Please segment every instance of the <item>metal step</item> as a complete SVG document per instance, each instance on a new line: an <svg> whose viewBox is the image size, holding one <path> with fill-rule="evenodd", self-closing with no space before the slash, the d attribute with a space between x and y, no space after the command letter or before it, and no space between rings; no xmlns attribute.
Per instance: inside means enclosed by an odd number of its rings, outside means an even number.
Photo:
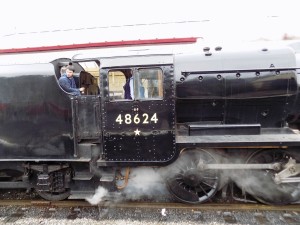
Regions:
<svg viewBox="0 0 300 225"><path fill-rule="evenodd" d="M94 175L89 172L76 172L74 178L73 176L73 180L91 180L93 176Z"/></svg>
<svg viewBox="0 0 300 225"><path fill-rule="evenodd" d="M115 175L113 174L103 174L100 179L101 182L113 182L115 178Z"/></svg>

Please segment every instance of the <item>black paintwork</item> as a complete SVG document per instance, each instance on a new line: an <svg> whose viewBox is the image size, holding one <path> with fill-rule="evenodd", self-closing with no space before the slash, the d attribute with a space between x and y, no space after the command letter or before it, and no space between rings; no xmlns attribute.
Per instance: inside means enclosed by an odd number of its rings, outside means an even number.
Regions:
<svg viewBox="0 0 300 225"><path fill-rule="evenodd" d="M184 78L175 85L173 65L148 65L148 67L162 68L164 80L164 99L156 99L125 101L110 101L108 94L108 71L116 68L101 68L100 84L100 94L86 95L74 97L63 91L59 86L57 81L59 61L55 61L54 65L48 64L2 66L0 76L0 160L13 159L37 159L41 161L53 160L62 161L97 161L98 165L108 166L113 165L164 165L176 160L183 142L185 147L200 146L203 141L199 136L212 135L218 136L230 134L239 135L256 134L252 138L254 145L267 145L272 142L261 142L257 137L264 133L263 129L274 128L273 133L281 133L287 126L287 119L299 113L297 76L294 69L231 71L216 71L210 72L202 71L190 73L186 71L182 74ZM157 114L158 122L146 124L140 123L120 124L115 121L118 115L130 114L133 118L136 114L141 120L144 113L150 115ZM222 138L224 143L215 144L212 138L209 143L205 142L207 146L229 146L229 141L232 147L236 143ZM140 68L147 68L146 64L141 67L135 66L129 68L136 71ZM81 79L80 85L87 85L81 82L86 79ZM288 131L282 135L289 135ZM78 70L83 69L77 65ZM241 147L241 142L236 145ZM79 74L87 74L75 71ZM134 133L138 130L139 134Z"/></svg>
<svg viewBox="0 0 300 225"><path fill-rule="evenodd" d="M255 70L237 73L222 71L211 73L201 73L194 72L188 75L184 81L177 83L176 91L178 99L176 107L177 111L177 118L179 123L190 122L194 122L226 124L260 124L264 127L281 127L285 126L285 121L298 93L297 79L295 70L277 70L267 72Z"/></svg>
<svg viewBox="0 0 300 225"><path fill-rule="evenodd" d="M72 155L68 152L73 149L72 130L72 116L70 100L68 96L59 87L56 80L53 67L50 63L45 65L41 64L39 65L9 66L1 67L0 82L0 149L0 158L3 159L17 158L21 159L28 158L68 158Z"/></svg>

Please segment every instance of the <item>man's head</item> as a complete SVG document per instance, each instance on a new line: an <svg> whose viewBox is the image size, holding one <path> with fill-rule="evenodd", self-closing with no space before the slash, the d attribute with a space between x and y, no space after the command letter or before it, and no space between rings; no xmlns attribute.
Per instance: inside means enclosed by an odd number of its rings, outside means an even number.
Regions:
<svg viewBox="0 0 300 225"><path fill-rule="evenodd" d="M71 78L72 77L75 70L74 66L70 65L66 67L66 74L68 78Z"/></svg>

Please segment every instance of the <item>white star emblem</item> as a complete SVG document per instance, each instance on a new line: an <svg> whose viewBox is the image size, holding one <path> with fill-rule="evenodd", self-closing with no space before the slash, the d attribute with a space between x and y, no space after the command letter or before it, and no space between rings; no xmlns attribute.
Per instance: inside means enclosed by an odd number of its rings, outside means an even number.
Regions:
<svg viewBox="0 0 300 225"><path fill-rule="evenodd" d="M139 130L138 129L138 127L134 132L136 137L138 135L139 136L141 131Z"/></svg>

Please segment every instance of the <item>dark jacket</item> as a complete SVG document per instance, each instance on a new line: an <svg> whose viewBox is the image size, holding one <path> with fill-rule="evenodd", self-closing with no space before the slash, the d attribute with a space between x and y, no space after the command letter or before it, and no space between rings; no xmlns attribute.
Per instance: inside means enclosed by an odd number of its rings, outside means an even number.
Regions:
<svg viewBox="0 0 300 225"><path fill-rule="evenodd" d="M73 77L69 78L65 75L67 74L63 74L59 79L59 83L63 90L73 95L81 95L79 90L76 86L75 81Z"/></svg>
<svg viewBox="0 0 300 225"><path fill-rule="evenodd" d="M124 93L124 99L133 99L131 95L132 91L131 90L133 87L132 88L133 84L133 80L134 79L131 78L127 79L127 80L124 86L123 85Z"/></svg>

